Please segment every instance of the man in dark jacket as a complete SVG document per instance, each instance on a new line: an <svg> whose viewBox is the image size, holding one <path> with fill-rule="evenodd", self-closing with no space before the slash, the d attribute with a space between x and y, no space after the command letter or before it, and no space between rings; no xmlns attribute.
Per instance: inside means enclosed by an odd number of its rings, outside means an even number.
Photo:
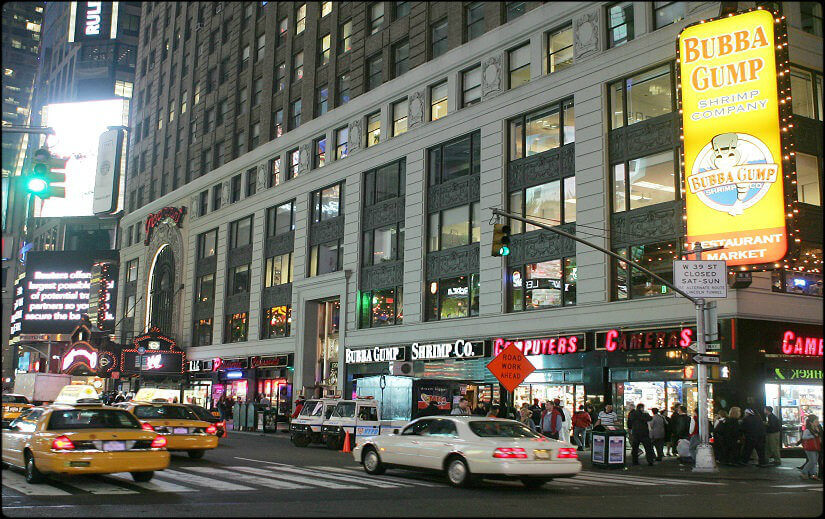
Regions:
<svg viewBox="0 0 825 519"><path fill-rule="evenodd" d="M740 461L740 465L746 465L750 459L754 448L756 449L759 467L766 467L770 466L767 462L765 455L766 428L764 423L761 419L751 408L745 409L745 415L741 426L745 439L743 451Z"/></svg>
<svg viewBox="0 0 825 519"><path fill-rule="evenodd" d="M766 458L772 459L772 463L776 465L781 465L781 447L780 443L781 423L778 417L774 414L771 406L765 406L766 430Z"/></svg>
<svg viewBox="0 0 825 519"><path fill-rule="evenodd" d="M639 403L634 410L629 413L628 420L628 426L631 430L632 434L631 445L632 465L639 465L639 446L640 442L644 446L645 454L649 466L654 465L654 459L653 448L649 433L648 423L653 418L645 411L643 403Z"/></svg>

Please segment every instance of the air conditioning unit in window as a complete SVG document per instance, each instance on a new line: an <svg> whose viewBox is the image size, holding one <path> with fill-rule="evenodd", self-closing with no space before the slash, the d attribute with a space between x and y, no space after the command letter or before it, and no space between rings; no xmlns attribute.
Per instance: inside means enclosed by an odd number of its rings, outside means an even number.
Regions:
<svg viewBox="0 0 825 519"><path fill-rule="evenodd" d="M400 362L394 361L389 363L389 370L390 374L394 375L405 376L413 376L413 362Z"/></svg>

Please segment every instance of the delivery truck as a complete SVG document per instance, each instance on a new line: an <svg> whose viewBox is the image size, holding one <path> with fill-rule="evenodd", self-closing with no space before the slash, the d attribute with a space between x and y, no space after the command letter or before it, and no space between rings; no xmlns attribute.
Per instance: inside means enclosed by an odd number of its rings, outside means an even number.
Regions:
<svg viewBox="0 0 825 519"><path fill-rule="evenodd" d="M14 393L25 396L33 405L40 405L44 403L50 403L54 401L64 386L71 384L71 376L67 374L40 373L35 372L33 373L19 373L15 376Z"/></svg>

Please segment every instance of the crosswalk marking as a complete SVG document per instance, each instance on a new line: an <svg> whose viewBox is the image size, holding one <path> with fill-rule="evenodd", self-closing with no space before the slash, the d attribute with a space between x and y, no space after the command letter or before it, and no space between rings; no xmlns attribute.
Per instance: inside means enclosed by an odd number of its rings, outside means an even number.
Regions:
<svg viewBox="0 0 825 519"><path fill-rule="evenodd" d="M149 482L135 482L129 473L123 473L109 474L103 477L108 478L113 478L150 491L157 492L197 492L199 489L191 488L155 478Z"/></svg>
<svg viewBox="0 0 825 519"><path fill-rule="evenodd" d="M205 487L206 489L219 490L239 491L248 490L255 490L253 488L228 482L211 477L209 478L196 475L175 470L165 469L166 470L156 473L156 477L167 479L175 478L177 480L185 481L196 485Z"/></svg>
<svg viewBox="0 0 825 519"><path fill-rule="evenodd" d="M325 478L337 481L341 481L374 487L384 488L391 487L400 487L404 485L385 482L378 482L367 477L362 474L351 474L343 475L336 473L331 474L325 470L315 470L311 467L303 467L299 468L292 466L280 465L272 468L275 471L279 471L291 472Z"/></svg>
<svg viewBox="0 0 825 519"><path fill-rule="evenodd" d="M343 484L330 481L325 481L315 478L300 476L292 474L278 474L271 471L260 468L252 467L236 467L236 468L245 472L262 475L274 478L286 478L290 481L300 482L311 485L334 489L364 489L364 487L350 484Z"/></svg>
<svg viewBox="0 0 825 519"><path fill-rule="evenodd" d="M120 494L137 494L139 492L97 479L92 479L87 476L72 477L68 482L73 487L92 494L103 494L107 495Z"/></svg>
<svg viewBox="0 0 825 519"><path fill-rule="evenodd" d="M231 478L241 482L277 489L294 489L305 488L300 485L274 479L243 473L243 467L224 467L223 470L232 470ZM194 471L206 474L214 474L214 468L208 467L184 467L188 471ZM230 476L227 472L225 475Z"/></svg>
<svg viewBox="0 0 825 519"><path fill-rule="evenodd" d="M443 485L434 484L412 479L402 478L385 474L380 476L369 476L371 478L392 484L396 483L402 486L407 485L429 487L437 487ZM349 475L363 473L363 471L359 469L350 467L338 467L316 466L311 468L327 471L331 471Z"/></svg>
<svg viewBox="0 0 825 519"><path fill-rule="evenodd" d="M28 496L35 496L39 495L48 496L60 496L71 495L70 493L48 485L43 484L33 485L26 482L24 476L10 470L3 471L2 486L7 487Z"/></svg>
<svg viewBox="0 0 825 519"><path fill-rule="evenodd" d="M612 475L597 474L591 473L581 472L571 479L575 480L584 479L606 483L622 483L624 484L632 482L632 484L644 486L653 486L657 484L635 478L632 479L628 477Z"/></svg>

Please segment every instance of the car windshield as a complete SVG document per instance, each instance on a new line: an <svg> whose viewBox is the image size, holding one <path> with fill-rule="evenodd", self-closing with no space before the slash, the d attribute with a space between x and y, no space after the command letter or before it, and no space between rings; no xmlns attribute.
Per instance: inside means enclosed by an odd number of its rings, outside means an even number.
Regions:
<svg viewBox="0 0 825 519"><path fill-rule="evenodd" d="M335 408L334 412L332 413L332 417L355 417L355 402L339 402Z"/></svg>
<svg viewBox="0 0 825 519"><path fill-rule="evenodd" d="M138 406L133 410L136 417L143 419L174 419L197 420L197 416L188 408L181 406Z"/></svg>
<svg viewBox="0 0 825 519"><path fill-rule="evenodd" d="M108 428L125 429L140 429L141 425L131 414L125 411L98 409L74 409L70 410L57 410L52 412L50 417L48 430L63 430Z"/></svg>
<svg viewBox="0 0 825 519"><path fill-rule="evenodd" d="M469 427L474 434L480 437L494 437L517 438L540 438L541 436L523 424L517 422L505 421L484 421L479 420L469 422Z"/></svg>
<svg viewBox="0 0 825 519"><path fill-rule="evenodd" d="M300 416L321 416L323 409L323 403L320 401L306 401L301 411Z"/></svg>
<svg viewBox="0 0 825 519"><path fill-rule="evenodd" d="M20 403L25 404L29 403L26 397L22 395L2 395L2 403Z"/></svg>

